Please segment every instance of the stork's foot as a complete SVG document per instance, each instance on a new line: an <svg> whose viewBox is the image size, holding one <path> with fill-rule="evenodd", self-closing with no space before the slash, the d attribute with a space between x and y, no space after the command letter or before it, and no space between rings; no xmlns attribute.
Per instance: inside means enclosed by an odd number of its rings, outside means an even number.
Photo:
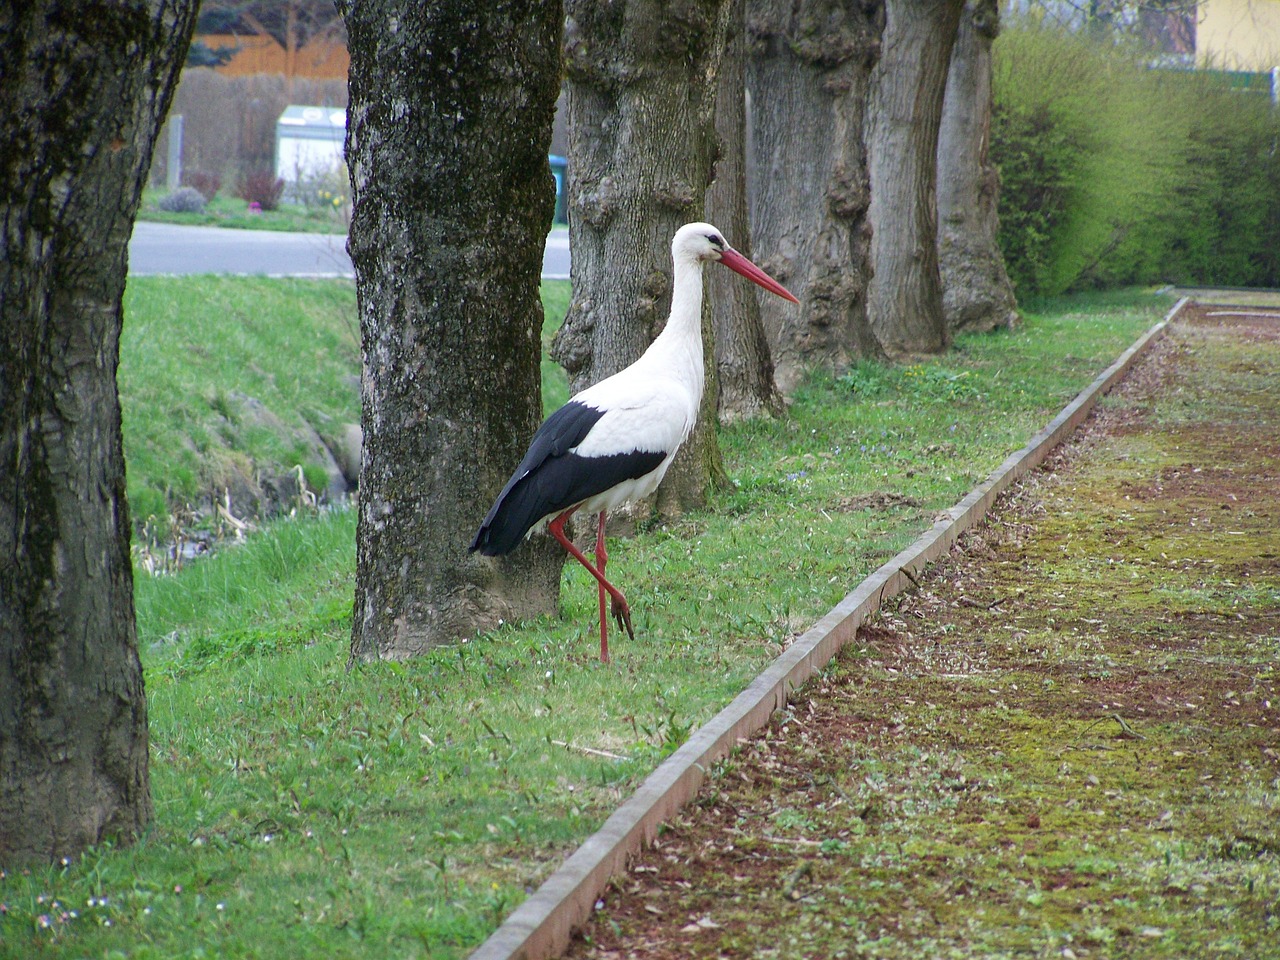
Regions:
<svg viewBox="0 0 1280 960"><path fill-rule="evenodd" d="M619 628L625 629L630 639L634 641L635 637L628 603L621 594L615 596L611 594L610 611Z"/></svg>

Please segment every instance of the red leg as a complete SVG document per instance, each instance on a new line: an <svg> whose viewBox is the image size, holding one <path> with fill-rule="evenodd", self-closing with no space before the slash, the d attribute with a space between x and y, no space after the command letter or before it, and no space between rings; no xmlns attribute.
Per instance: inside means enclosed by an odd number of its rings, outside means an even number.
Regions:
<svg viewBox="0 0 1280 960"><path fill-rule="evenodd" d="M599 583L598 589L601 653L602 662L609 662L607 635L606 592L603 583ZM605 542L605 531L606 511L601 511L598 518L598 524L595 557L597 567L602 577L606 574L607 554Z"/></svg>
<svg viewBox="0 0 1280 960"><path fill-rule="evenodd" d="M622 592L612 585L604 576L569 539L563 531L564 524L576 508L564 512L549 524L548 529L567 551L585 567L611 597L611 611L618 624L627 631L629 637L634 641L634 633L631 622L629 606Z"/></svg>

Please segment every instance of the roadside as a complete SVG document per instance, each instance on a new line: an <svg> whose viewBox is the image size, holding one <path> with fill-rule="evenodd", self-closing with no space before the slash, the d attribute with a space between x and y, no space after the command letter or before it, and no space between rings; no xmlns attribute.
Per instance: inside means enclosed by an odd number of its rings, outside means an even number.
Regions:
<svg viewBox="0 0 1280 960"><path fill-rule="evenodd" d="M1186 311L1075 439L1001 501L990 519L906 595L866 626L830 669L711 777L700 796L614 886L568 955L578 958L1032 956L1093 957L1280 956L1280 501L1280 315L1253 308L1209 308Z"/></svg>
<svg viewBox="0 0 1280 960"><path fill-rule="evenodd" d="M307 197L311 203L281 202L264 206L224 192L204 200L199 209L165 210L160 207L168 195L167 191L149 187L144 193L137 217L138 221L188 226L207 226L230 229L240 229L345 236L349 221L350 203L345 190L319 192L313 190ZM345 179L335 186L346 186Z"/></svg>

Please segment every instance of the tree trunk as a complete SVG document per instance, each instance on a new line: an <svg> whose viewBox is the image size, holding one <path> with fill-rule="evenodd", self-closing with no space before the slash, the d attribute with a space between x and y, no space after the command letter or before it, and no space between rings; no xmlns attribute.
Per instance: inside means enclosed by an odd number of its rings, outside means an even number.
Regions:
<svg viewBox="0 0 1280 960"><path fill-rule="evenodd" d="M950 345L950 332L944 319L937 251L936 173L938 136L949 62L965 0L888 0L882 55L873 75L869 111L869 128L873 275L868 296L871 325L884 350L893 355L942 352Z"/></svg>
<svg viewBox="0 0 1280 960"><path fill-rule="evenodd" d="M870 238L867 215L870 199L864 133L865 104L883 21L882 3L844 0L751 0L748 5L750 120L749 187L754 248L762 268L786 284L801 301L801 310L776 298L763 297L760 304L765 328L774 344L773 355L777 382L784 392L791 392L810 368L842 369L855 357L881 355L866 315Z"/></svg>
<svg viewBox="0 0 1280 960"><path fill-rule="evenodd" d="M72 857L107 838L127 843L151 818L145 695L137 646L119 398L116 383L128 241L158 132L189 43L197 8L196 1L124 0L112 5L31 0L0 6L0 129L6 149L0 151L0 598L0 865Z"/></svg>
<svg viewBox="0 0 1280 960"><path fill-rule="evenodd" d="M945 320L952 330L989 331L999 327L1012 328L1018 320L1016 300L997 241L998 221L999 172L988 157L992 106L992 45L1000 29L997 0L972 0L966 5L951 58L938 144L938 252Z"/></svg>
<svg viewBox="0 0 1280 960"><path fill-rule="evenodd" d="M603 5L585 0L572 0L566 5L565 48L568 118L568 169L573 298L551 353L566 369L575 392L634 363L661 330L670 307L672 272L670 242L682 224L703 219L715 148L714 121L716 80L728 24L728 0L695 0L679 6L648 0ZM722 471L714 429L715 381L708 383L698 424L669 471L659 494L667 514L702 505L714 477ZM708 368L714 377L713 345L707 342Z"/></svg>
<svg viewBox="0 0 1280 960"><path fill-rule="evenodd" d="M781 415L785 407L774 378L774 368L768 340L762 324L758 288L723 270L706 270L706 287L712 310L719 391L718 414L720 423ZM729 0L729 25L720 72L716 114L716 131L720 146L714 179L707 198L708 220L725 231L730 243L748 258L753 258L746 185L745 0Z"/></svg>
<svg viewBox="0 0 1280 960"><path fill-rule="evenodd" d="M406 658L512 619L555 611L563 553L550 538L536 538L507 558L493 560L466 551L472 534L519 459L541 418L539 364L542 309L538 293L542 253L554 210L554 184L547 157L560 72L561 4L446 0L341 0L351 49L348 162L355 199L349 247L356 270L362 341L363 438L352 659Z"/></svg>

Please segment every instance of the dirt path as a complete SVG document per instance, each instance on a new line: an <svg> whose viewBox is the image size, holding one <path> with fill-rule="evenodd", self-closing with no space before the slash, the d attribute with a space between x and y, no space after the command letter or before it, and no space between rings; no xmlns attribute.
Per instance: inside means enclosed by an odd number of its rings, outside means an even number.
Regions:
<svg viewBox="0 0 1280 960"><path fill-rule="evenodd" d="M1215 306L1188 310L1065 450L1002 499L993 517L911 592L869 624L826 674L710 778L699 799L609 892L568 955L579 959L728 957L1280 957L1280 312Z"/></svg>

